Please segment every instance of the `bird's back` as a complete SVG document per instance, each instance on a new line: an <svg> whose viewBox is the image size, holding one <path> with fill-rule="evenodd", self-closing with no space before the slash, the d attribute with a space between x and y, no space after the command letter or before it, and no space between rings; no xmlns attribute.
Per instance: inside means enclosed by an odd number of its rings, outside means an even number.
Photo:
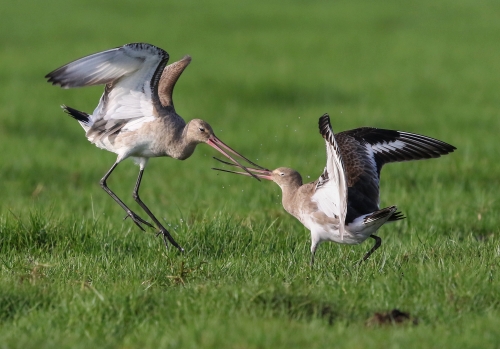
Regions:
<svg viewBox="0 0 500 349"><path fill-rule="evenodd" d="M373 212L379 209L379 176L375 162L373 159L373 151L348 134L341 132L336 137L344 164L348 187L348 191L346 224L352 222L355 218L368 213Z"/></svg>
<svg viewBox="0 0 500 349"><path fill-rule="evenodd" d="M367 127L363 127L338 133L336 137L344 163L348 185L348 208L346 223L352 222L356 217L379 210L379 192L380 172L385 163L435 158L455 151L455 147L442 141L429 137L417 134L400 131L380 129Z"/></svg>

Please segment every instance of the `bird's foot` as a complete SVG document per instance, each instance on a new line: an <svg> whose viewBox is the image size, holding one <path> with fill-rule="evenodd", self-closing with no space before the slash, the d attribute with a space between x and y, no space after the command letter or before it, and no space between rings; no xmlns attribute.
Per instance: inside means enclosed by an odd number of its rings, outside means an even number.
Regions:
<svg viewBox="0 0 500 349"><path fill-rule="evenodd" d="M183 253L185 251L173 238L170 234L167 229L162 226L160 226L160 231L155 235L157 236L162 235L163 240L166 248L168 249L168 242L169 242L181 252Z"/></svg>
<svg viewBox="0 0 500 349"><path fill-rule="evenodd" d="M133 211L129 211L125 217L124 216L124 220L130 217L137 226L143 231L145 231L141 224L144 224L148 226L149 227L153 228L154 226L148 222L144 220L135 213Z"/></svg>

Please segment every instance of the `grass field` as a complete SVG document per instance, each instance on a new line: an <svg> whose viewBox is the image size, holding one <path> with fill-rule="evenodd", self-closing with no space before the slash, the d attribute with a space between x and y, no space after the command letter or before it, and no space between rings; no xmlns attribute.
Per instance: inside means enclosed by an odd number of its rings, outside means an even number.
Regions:
<svg viewBox="0 0 500 349"><path fill-rule="evenodd" d="M500 171L498 138L500 101L500 2L491 0L395 1L211 1L45 1L1 2L0 49L0 348L446 348L500 348L500 239L498 223ZM371 246L371 241L355 247L324 243L317 251L315 269L308 268L310 233L281 207L281 193L275 184L213 172L215 151L202 144L189 160L153 159L146 170L140 196L166 224L187 253L180 255L174 248L166 251L152 229L144 234L129 221L122 221L123 212L97 184L116 157L88 143L79 124L61 112L61 104L92 112L103 88L64 90L48 85L42 76L64 63L94 52L136 41L152 43L169 51L172 62L189 53L194 59L179 81L174 96L177 112L186 119L201 118L208 121L222 140L261 165L271 168L284 166L296 168L306 180L314 180L321 174L325 160L324 143L316 128L319 116L330 112L335 132L362 126L397 129L429 135L455 145L459 150L441 159L389 165L382 171L381 206L396 205L409 218L379 230L384 245L360 268L354 265ZM130 160L119 166L107 184L140 213L130 196L138 170ZM396 308L410 313L417 324L373 325L372 315Z"/></svg>

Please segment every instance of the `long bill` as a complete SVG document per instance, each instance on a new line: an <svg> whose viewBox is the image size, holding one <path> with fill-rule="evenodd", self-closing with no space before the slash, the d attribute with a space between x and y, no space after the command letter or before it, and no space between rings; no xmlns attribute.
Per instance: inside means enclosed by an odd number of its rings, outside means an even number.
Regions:
<svg viewBox="0 0 500 349"><path fill-rule="evenodd" d="M214 170L230 173L242 175L255 177L272 181L272 172L266 169L262 169L246 168L247 172L240 172L228 170L217 168L211 168ZM238 165L224 161L215 157L214 158L214 159L224 164L232 166L238 166ZM254 172L256 173L251 173Z"/></svg>
<svg viewBox="0 0 500 349"><path fill-rule="evenodd" d="M213 134L207 141L206 143L218 151L232 161L234 163L224 162L226 164L239 167L245 171L241 173L255 178L260 181L259 176L251 172L248 168L243 165L237 160L227 153L233 154L243 159L249 163L259 168L258 171L268 171L268 170L256 164L234 150L228 146L219 139Z"/></svg>

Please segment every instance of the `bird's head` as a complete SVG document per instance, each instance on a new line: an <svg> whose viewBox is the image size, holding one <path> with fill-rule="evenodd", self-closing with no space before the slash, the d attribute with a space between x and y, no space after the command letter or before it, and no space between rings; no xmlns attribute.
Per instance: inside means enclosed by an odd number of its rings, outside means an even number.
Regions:
<svg viewBox="0 0 500 349"><path fill-rule="evenodd" d="M192 119L187 125L187 136L188 140L197 144L202 143L208 143L211 138L216 138L213 131L212 127L205 121L200 119Z"/></svg>
<svg viewBox="0 0 500 349"><path fill-rule="evenodd" d="M271 172L270 179L280 186L282 189L287 186L298 187L302 185L302 178L300 174L296 171L290 168L283 167L279 167Z"/></svg>

